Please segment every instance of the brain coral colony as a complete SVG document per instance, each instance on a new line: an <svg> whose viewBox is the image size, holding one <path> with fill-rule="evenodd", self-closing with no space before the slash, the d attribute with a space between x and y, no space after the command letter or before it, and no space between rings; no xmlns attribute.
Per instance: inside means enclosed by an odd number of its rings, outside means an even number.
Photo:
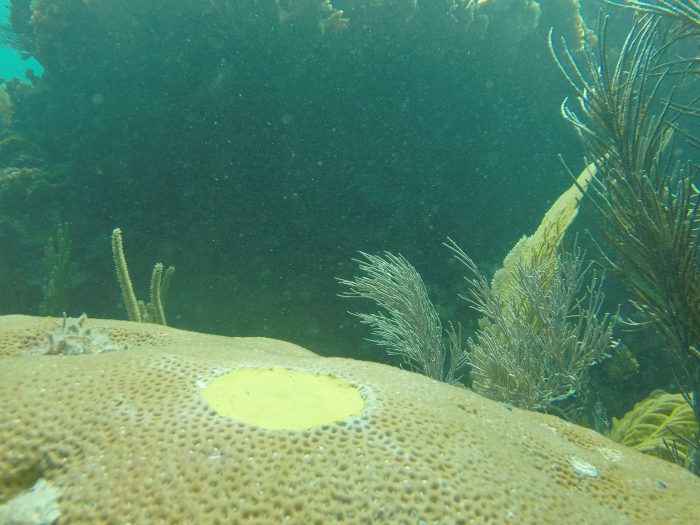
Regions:
<svg viewBox="0 0 700 525"><path fill-rule="evenodd" d="M0 420L0 525L130 524L600 524L700 523L700 285L697 147L699 10L695 1L612 0L594 32L584 22L579 0L259 0L188 2L125 0L12 0L7 41L40 60L45 74L4 82L0 97L0 309ZM568 164L588 160L552 192L559 160L547 161L561 144ZM178 265L178 279L169 287L174 268L153 263L153 252ZM129 268L118 221L129 235ZM62 311L90 310L74 320ZM578 97L560 104L567 88ZM558 126L578 134L569 142ZM544 130L532 148L532 130ZM134 290L150 290L142 301Z"/></svg>
<svg viewBox="0 0 700 525"><path fill-rule="evenodd" d="M32 350L55 320L22 316L0 317L0 391L3 396L0 423L0 523L232 523L505 523L516 518L523 523L580 523L582 518L603 523L688 523L689 516L700 516L697 496L700 480L680 467L615 443L597 433L552 416L520 410L482 397L468 390L393 367L348 359L320 357L292 344L261 338L231 338L190 333L155 324L121 321L87 320L116 343L128 342L128 347L95 354L36 355Z"/></svg>

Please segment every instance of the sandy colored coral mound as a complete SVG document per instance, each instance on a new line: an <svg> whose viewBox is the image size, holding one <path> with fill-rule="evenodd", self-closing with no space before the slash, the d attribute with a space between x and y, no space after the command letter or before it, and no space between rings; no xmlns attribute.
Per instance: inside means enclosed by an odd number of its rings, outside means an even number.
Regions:
<svg viewBox="0 0 700 525"><path fill-rule="evenodd" d="M89 323L105 332L115 343L128 343L128 349L81 355L23 355L59 321L11 316L0 318L0 507L23 500L31 486L56 500L59 518L54 523L97 523L170 524L183 523L310 524L607 523L691 523L700 521L700 480L675 465L620 446L591 431L545 415L524 412L485 399L469 391L383 365L344 359L319 357L289 343L257 338L227 338L186 332L160 326L89 319ZM359 413L334 423L298 430L270 430L217 414L200 394L209 382L238 368L287 369L337 378L358 390L364 403Z"/></svg>

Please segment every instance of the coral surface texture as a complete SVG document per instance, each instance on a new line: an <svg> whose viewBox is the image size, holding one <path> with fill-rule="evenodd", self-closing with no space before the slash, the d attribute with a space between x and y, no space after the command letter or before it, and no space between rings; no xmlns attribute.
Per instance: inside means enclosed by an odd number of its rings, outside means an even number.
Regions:
<svg viewBox="0 0 700 525"><path fill-rule="evenodd" d="M174 524L178 523L413 524L504 523L561 524L700 523L700 479L676 465L616 444L596 433L548 415L527 412L480 397L474 392L384 365L341 358L323 358L292 344L264 338L231 338L193 333L157 325L94 319L85 322L112 342L102 353L62 355L39 354L34 351L63 320L20 316L0 317L0 522ZM299 403L324 404L324 423L289 424L288 407L275 419L275 389L282 408L289 405L286 392L295 391ZM262 397L259 408L273 424L255 424L237 416L238 406L257 403ZM221 415L212 399L225 404L231 412ZM343 406L334 414L335 396ZM324 399L313 399L318 390Z"/></svg>

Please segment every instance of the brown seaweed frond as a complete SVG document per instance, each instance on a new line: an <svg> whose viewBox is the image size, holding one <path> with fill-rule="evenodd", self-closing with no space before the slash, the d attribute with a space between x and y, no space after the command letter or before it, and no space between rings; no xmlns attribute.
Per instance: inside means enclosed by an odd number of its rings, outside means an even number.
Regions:
<svg viewBox="0 0 700 525"><path fill-rule="evenodd" d="M636 305L665 332L673 348L688 350L700 340L700 268L698 245L700 238L699 196L697 188L698 168L689 163L683 166L672 158L670 144L679 119L678 114L671 115L672 95L660 102L659 88L665 77L661 75L651 81L651 73L659 56L653 43L658 31L658 19L648 16L637 21L628 35L614 67L609 66L606 56L606 25L604 20L597 54L587 53L584 68L580 67L564 45L566 64L553 52L558 65L579 95L580 115L563 103L562 115L574 126L598 169L588 189L589 202L602 219L600 231L611 248L606 255L610 266L620 274L631 289Z"/></svg>
<svg viewBox="0 0 700 525"><path fill-rule="evenodd" d="M604 0L609 4L637 11L637 12L654 14L672 19L680 23L689 30L700 31L700 3L696 0L656 0L653 2L646 0Z"/></svg>
<svg viewBox="0 0 700 525"><path fill-rule="evenodd" d="M663 62L663 66L668 68L671 74L700 75L700 56L696 48L691 56L685 56L689 48L685 48L685 53L681 52L682 46L675 45L681 41L689 39L693 40L700 37L700 3L696 0L656 0L652 2L645 0L603 0L608 4L632 10L641 15L650 15L668 23L666 25L667 34L663 37L667 48L674 47L675 52ZM691 41L691 50L693 45Z"/></svg>
<svg viewBox="0 0 700 525"><path fill-rule="evenodd" d="M601 20L600 36L596 50L585 49L582 64L576 60L566 44L562 42L563 56L557 55L550 31L550 49L558 66L577 94L579 113L571 109L566 98L561 107L562 114L574 127L599 168L601 163L614 166L628 172L653 169L670 138L668 122L677 122L680 116L670 114L670 99L662 103L659 111L655 113L653 103L657 102L657 93L666 76L665 71L653 76L659 55L653 44L659 25L658 19L648 16L635 22L625 41L617 61L614 65L609 63L607 52L607 17Z"/></svg>
<svg viewBox="0 0 700 525"><path fill-rule="evenodd" d="M558 57L550 37L550 48L557 64L578 94L579 113L562 104L562 115L573 125L596 165L597 171L586 192L586 200L595 215L599 233L603 240L602 255L609 265L628 287L634 305L663 336L674 366L673 370L686 399L700 419L700 268L700 199L698 166L675 159L672 145L675 132L682 129L679 119L686 114L697 115L698 109L693 104L684 108L673 101L674 87L668 87L663 55L667 42L660 34L658 17L645 15L634 22L614 66L610 66L607 58L606 23L603 19L598 49L595 53L588 51L580 65L563 42L563 58ZM700 467L696 457L691 470L697 472Z"/></svg>

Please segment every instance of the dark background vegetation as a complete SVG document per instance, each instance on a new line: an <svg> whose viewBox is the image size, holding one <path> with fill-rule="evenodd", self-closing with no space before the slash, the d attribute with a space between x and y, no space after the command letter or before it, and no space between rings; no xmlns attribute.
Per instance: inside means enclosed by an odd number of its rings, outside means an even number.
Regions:
<svg viewBox="0 0 700 525"><path fill-rule="evenodd" d="M574 172L583 167L581 150L574 133L559 115L561 100L571 92L554 65L547 48L547 29L570 24L553 9L543 11L538 29L527 30L506 12L493 16L485 32L468 31L448 18L445 2L420 2L421 10L409 10L410 2L333 2L351 20L345 32L321 31L314 11L281 22L276 2L247 0L206 2L120 0L108 2L73 0L35 1L33 14L27 0L13 0L12 29L18 45L36 57L46 70L31 86L11 80L5 88L12 102L12 124L4 128L0 149L3 172L0 191L0 313L37 313L42 297L44 247L60 222L68 222L73 249L64 310L71 316L126 318L110 254L110 233L117 226L123 229L126 252L138 296L145 298L152 266L157 260L177 267L166 308L170 326L236 336L267 336L293 341L321 354L379 359L380 353L364 339L368 331L346 312L367 307L339 298L336 277L350 278L358 269L351 259L360 251L401 253L419 270L443 316L470 326L474 321L457 295L463 291L462 273L441 244L450 235L490 274L519 237L532 232L553 200L572 183L557 157L562 153ZM598 3L583 4L594 27Z"/></svg>

